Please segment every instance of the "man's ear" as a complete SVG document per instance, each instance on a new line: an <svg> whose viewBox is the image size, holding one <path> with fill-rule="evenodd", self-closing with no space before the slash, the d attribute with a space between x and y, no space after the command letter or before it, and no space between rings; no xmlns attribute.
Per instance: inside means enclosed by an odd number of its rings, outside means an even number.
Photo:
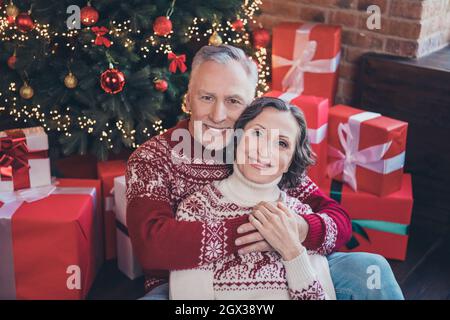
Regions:
<svg viewBox="0 0 450 320"><path fill-rule="evenodd" d="M191 112L191 96L189 92L190 91L187 91L185 97L185 101L186 111Z"/></svg>

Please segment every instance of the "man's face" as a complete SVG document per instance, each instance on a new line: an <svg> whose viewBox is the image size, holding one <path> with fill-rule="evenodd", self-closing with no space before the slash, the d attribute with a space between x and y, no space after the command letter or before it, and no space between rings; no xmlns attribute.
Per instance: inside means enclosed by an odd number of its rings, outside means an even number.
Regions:
<svg viewBox="0 0 450 320"><path fill-rule="evenodd" d="M212 61L208 61L199 65L192 76L188 93L186 99L186 107L191 113L189 125L189 129L194 138L207 148L217 150L222 149L228 142L232 135L232 130L236 121L249 103L253 100L255 93L255 87L243 68L238 62L234 61L226 64L222 64ZM197 121L197 125L193 124Z"/></svg>

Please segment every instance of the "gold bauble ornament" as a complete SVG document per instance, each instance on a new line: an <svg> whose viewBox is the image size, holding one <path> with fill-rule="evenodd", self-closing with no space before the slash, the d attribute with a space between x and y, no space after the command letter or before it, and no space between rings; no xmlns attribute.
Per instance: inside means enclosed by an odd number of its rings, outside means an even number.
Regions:
<svg viewBox="0 0 450 320"><path fill-rule="evenodd" d="M12 17L16 18L19 14L20 11L18 7L11 3L6 8L6 13L8 17Z"/></svg>
<svg viewBox="0 0 450 320"><path fill-rule="evenodd" d="M25 83L20 89L20 96L25 99L31 99L33 97L34 93L34 91L32 87Z"/></svg>
<svg viewBox="0 0 450 320"><path fill-rule="evenodd" d="M65 86L70 89L72 89L76 87L78 83L78 81L76 77L70 72L69 74L65 76L64 81Z"/></svg>
<svg viewBox="0 0 450 320"><path fill-rule="evenodd" d="M214 46L218 46L222 44L222 39L219 34L218 34L215 30L211 36L210 36L209 40L209 44Z"/></svg>

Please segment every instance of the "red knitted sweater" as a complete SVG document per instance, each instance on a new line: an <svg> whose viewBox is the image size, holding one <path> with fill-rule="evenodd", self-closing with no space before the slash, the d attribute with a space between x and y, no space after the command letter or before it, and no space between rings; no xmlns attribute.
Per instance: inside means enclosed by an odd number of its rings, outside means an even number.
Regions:
<svg viewBox="0 0 450 320"><path fill-rule="evenodd" d="M126 174L127 190L127 223L133 248L146 275L146 291L168 280L168 270L194 268L234 253L240 248L233 242L242 235L237 233L237 228L249 220L246 216L225 220L219 224L210 225L204 222L175 221L175 213L179 203L185 198L213 181L223 179L230 175L232 167L222 162L200 159L190 155L183 155L191 160L188 164L179 160L180 156L173 149L180 141L172 139L172 132L178 128L188 130L188 120L182 120L174 127L161 135L153 137L142 145L133 153L128 161ZM289 195L310 206L315 213L304 216L309 226L309 232L303 244L308 249L326 255L334 251L347 242L351 235L351 224L348 214L339 204L325 195L306 175L296 188L285 190ZM210 243L220 243L222 255L212 260L207 249ZM191 146L197 143L190 135Z"/></svg>

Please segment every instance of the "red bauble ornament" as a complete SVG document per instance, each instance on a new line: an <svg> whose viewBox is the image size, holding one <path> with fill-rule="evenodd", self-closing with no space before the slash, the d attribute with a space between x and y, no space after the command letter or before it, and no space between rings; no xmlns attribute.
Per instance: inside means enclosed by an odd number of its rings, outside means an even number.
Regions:
<svg viewBox="0 0 450 320"><path fill-rule="evenodd" d="M240 19L239 19L235 20L235 21L231 23L231 25L234 31L238 31L238 32L242 30L244 28L244 24L242 20Z"/></svg>
<svg viewBox="0 0 450 320"><path fill-rule="evenodd" d="M156 35L165 36L169 34L172 30L172 23L169 17L165 16L160 16L154 21L153 28L154 32Z"/></svg>
<svg viewBox="0 0 450 320"><path fill-rule="evenodd" d="M17 59L15 55L13 55L8 58L7 63L9 67L9 68L14 69L15 69L15 66Z"/></svg>
<svg viewBox="0 0 450 320"><path fill-rule="evenodd" d="M123 88L125 84L125 78L124 74L120 71L112 68L105 71L101 74L100 80L102 89L107 93L111 94L115 94L121 91L122 91Z"/></svg>
<svg viewBox="0 0 450 320"><path fill-rule="evenodd" d="M32 30L34 27L34 23L32 19L28 13L21 13L16 17L15 22L17 27L19 31L25 33Z"/></svg>
<svg viewBox="0 0 450 320"><path fill-rule="evenodd" d="M167 81L166 81L162 79L159 79L154 81L154 86L156 90L160 92L164 92L168 89L168 85Z"/></svg>
<svg viewBox="0 0 450 320"><path fill-rule="evenodd" d="M88 3L88 5L82 8L80 12L81 22L84 26L91 26L98 22L99 16L99 14L97 10L90 5Z"/></svg>
<svg viewBox="0 0 450 320"><path fill-rule="evenodd" d="M13 25L15 22L15 17L11 16L8 16L7 19L7 21L9 25Z"/></svg>
<svg viewBox="0 0 450 320"><path fill-rule="evenodd" d="M262 48L266 48L270 42L270 34L267 30L263 28L256 29L258 30L253 31L253 43L254 47L258 49Z"/></svg>

